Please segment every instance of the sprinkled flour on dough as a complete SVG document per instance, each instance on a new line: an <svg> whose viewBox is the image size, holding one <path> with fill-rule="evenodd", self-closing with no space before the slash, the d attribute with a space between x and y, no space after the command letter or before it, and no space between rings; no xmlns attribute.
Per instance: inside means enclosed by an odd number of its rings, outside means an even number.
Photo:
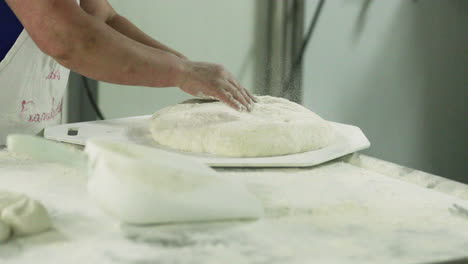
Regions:
<svg viewBox="0 0 468 264"><path fill-rule="evenodd" d="M321 148L330 144L334 138L333 130L327 122L314 113L298 104L289 101L285 99L267 96L259 96L252 112L239 112L218 101L196 99L162 109L154 114L150 122L150 129L154 140L158 143L178 150L201 153L209 153L221 156L240 157L251 157L274 156L305 152Z"/></svg>

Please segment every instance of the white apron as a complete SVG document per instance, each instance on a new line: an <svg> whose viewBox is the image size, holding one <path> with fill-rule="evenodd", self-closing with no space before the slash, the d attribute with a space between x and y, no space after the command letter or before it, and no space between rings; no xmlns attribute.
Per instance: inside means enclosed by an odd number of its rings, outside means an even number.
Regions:
<svg viewBox="0 0 468 264"><path fill-rule="evenodd" d="M33 134L37 134L46 127L61 123L63 97L67 84L69 76L69 70L58 63L52 58L41 51L36 45L24 29L7 55L0 63L0 146L5 145L7 135L12 133Z"/></svg>

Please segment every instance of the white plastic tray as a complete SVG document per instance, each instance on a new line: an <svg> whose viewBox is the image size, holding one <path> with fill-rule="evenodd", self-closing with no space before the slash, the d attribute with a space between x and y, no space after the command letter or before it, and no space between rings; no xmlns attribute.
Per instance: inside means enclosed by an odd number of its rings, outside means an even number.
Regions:
<svg viewBox="0 0 468 264"><path fill-rule="evenodd" d="M271 157L241 158L223 157L206 154L202 154L177 151L164 146L159 145L152 140L148 127L149 120L151 116L143 116L109 120L77 123L68 124L47 128L44 134L45 138L58 141L81 145L85 145L86 141L91 138L97 137L129 142L150 146L172 152L181 153L192 157L212 167L305 167L317 165L340 157L355 152L368 148L371 144L359 127L331 122L337 136L334 143L324 148L307 152L295 154Z"/></svg>

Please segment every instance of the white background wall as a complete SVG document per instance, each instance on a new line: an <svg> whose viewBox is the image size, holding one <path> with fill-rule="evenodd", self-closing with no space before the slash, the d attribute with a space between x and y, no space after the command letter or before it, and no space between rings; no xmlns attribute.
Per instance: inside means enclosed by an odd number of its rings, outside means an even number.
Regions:
<svg viewBox="0 0 468 264"><path fill-rule="evenodd" d="M468 83L468 14L468 1L460 0L439 1L435 0L414 1L406 0L372 0L366 16L360 18L360 12L366 0L328 0L325 5L316 31L308 50L304 73L304 104L328 119L360 126L373 144L368 154L400 164L468 182L468 167L467 110L466 103ZM311 17L317 0L307 0L307 19Z"/></svg>
<svg viewBox="0 0 468 264"><path fill-rule="evenodd" d="M148 34L160 41L174 48L194 60L214 62L222 64L236 76L245 87L253 87L255 70L255 24L257 18L255 14L256 1L248 0L225 1L213 0L179 1L155 0L140 0L136 1L120 0L111 0L109 1L118 12L126 17ZM163 107L177 103L189 97L176 88L167 88L159 89L122 86L105 83L101 83L99 87L99 104L102 108L106 118L112 118L150 114Z"/></svg>

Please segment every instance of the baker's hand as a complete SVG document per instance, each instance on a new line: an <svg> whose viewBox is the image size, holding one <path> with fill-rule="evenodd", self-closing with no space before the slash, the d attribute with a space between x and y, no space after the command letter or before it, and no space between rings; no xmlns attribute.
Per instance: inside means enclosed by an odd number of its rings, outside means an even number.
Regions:
<svg viewBox="0 0 468 264"><path fill-rule="evenodd" d="M254 96L236 81L232 74L226 70L223 66L215 64L200 62L193 62L187 60L184 74L178 87L185 92L198 97L205 97L217 99L225 103L235 109L241 111L251 111L256 100Z"/></svg>

